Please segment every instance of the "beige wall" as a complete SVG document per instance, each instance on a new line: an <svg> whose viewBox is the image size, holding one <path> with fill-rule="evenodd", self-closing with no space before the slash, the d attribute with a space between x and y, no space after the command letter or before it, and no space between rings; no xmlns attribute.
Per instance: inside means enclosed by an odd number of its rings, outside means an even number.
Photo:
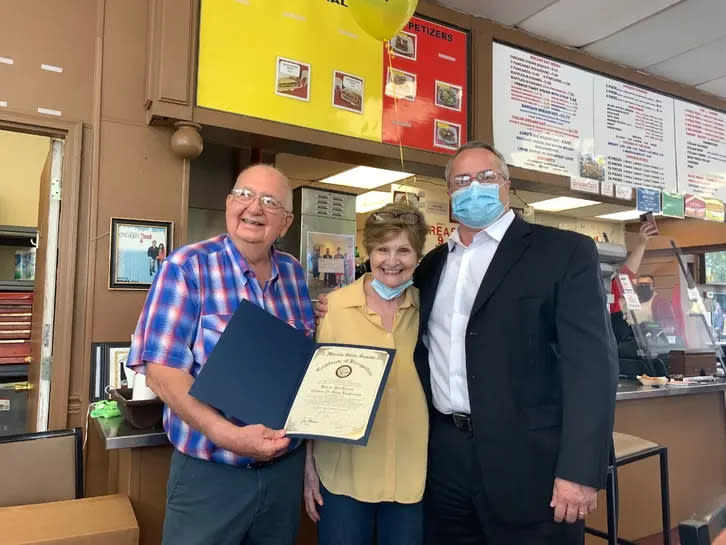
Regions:
<svg viewBox="0 0 726 545"><path fill-rule="evenodd" d="M15 132L0 130L0 225L7 225L33 227L37 227L40 177L42 169L50 148L50 138Z"/></svg>

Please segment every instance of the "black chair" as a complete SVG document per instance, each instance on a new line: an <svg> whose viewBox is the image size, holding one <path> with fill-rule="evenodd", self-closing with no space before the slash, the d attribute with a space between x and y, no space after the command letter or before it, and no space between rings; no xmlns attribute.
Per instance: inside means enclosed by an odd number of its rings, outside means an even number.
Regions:
<svg viewBox="0 0 726 545"><path fill-rule="evenodd" d="M607 496L607 533L602 531L587 527L585 531L590 534L608 541L608 545L637 545L632 542L618 536L618 489L617 468L656 455L660 457L660 476L662 523L663 541L664 545L671 545L670 522L670 504L667 447L662 446L638 437L615 432L613 436L613 446L614 454L611 453L611 462L609 467L606 492Z"/></svg>
<svg viewBox="0 0 726 545"><path fill-rule="evenodd" d="M699 520L688 520L680 523L678 528L681 545L713 545L714 541L726 528L726 495L720 499L720 507L710 513ZM719 543L726 543L726 537L722 537Z"/></svg>
<svg viewBox="0 0 726 545"><path fill-rule="evenodd" d="M82 432L81 428L5 436L0 436L0 465L3 475L0 491L0 507L76 499L83 498L83 473Z"/></svg>

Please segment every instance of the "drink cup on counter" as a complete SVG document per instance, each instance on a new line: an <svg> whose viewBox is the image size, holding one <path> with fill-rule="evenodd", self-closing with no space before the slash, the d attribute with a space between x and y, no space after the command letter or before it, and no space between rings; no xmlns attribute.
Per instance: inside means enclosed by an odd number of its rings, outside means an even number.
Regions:
<svg viewBox="0 0 726 545"><path fill-rule="evenodd" d="M157 397L154 393L146 384L145 375L140 373L136 373L133 383L133 387L132 400L136 401L141 400L147 400L154 399Z"/></svg>

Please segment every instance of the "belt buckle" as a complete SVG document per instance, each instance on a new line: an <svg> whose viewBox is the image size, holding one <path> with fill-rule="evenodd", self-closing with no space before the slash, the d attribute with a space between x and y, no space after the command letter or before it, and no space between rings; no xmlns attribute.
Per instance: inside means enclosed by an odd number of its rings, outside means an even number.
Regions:
<svg viewBox="0 0 726 545"><path fill-rule="evenodd" d="M454 424L456 428L462 431L466 431L471 432L472 430L471 420L470 416L462 413L452 413L452 417Z"/></svg>

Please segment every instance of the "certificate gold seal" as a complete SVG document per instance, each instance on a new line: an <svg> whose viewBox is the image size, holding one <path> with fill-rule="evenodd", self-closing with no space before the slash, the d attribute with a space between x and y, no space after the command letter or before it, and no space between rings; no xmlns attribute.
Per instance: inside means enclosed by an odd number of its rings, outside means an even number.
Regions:
<svg viewBox="0 0 726 545"><path fill-rule="evenodd" d="M351 375L352 371L352 368L348 365L342 365L337 368L335 373L337 377L342 379L347 377Z"/></svg>

